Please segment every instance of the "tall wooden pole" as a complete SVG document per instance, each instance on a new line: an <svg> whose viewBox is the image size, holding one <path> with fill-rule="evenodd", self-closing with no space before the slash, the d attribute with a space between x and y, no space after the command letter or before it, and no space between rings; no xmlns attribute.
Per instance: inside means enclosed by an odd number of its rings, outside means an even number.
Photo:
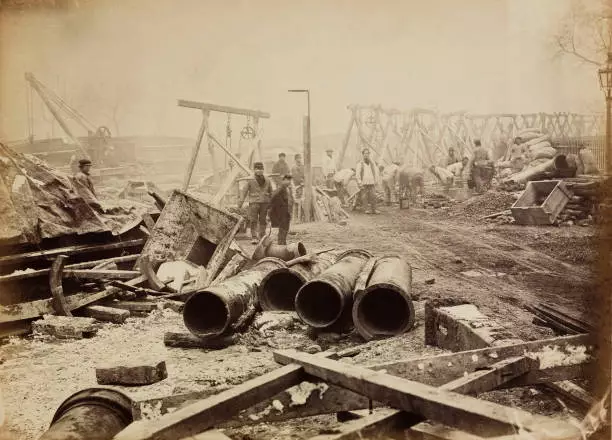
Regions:
<svg viewBox="0 0 612 440"><path fill-rule="evenodd" d="M605 168L604 172L608 175L612 175L612 113L612 96L608 93L606 97L606 128L605 143L604 160Z"/></svg>
<svg viewBox="0 0 612 440"><path fill-rule="evenodd" d="M308 222L312 221L313 197L311 154L310 122L310 115L304 117L304 131L303 135L304 147L304 192L303 203L304 221Z"/></svg>
<svg viewBox="0 0 612 440"><path fill-rule="evenodd" d="M202 122L200 128L192 153L183 185L182 189L185 193L187 191L197 159L201 144L204 137L208 130L208 122L209 110L202 110L203 116Z"/></svg>

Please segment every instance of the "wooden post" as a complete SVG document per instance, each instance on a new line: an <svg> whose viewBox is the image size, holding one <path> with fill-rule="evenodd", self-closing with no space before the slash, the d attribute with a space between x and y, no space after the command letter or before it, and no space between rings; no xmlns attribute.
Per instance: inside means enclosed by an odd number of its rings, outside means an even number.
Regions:
<svg viewBox="0 0 612 440"><path fill-rule="evenodd" d="M187 191L192 175L197 159L203 137L208 130L208 124L209 110L202 110L203 117L202 121L196 142L193 149L191 158L188 167L182 189L184 193Z"/></svg>
<svg viewBox="0 0 612 440"><path fill-rule="evenodd" d="M312 177L311 154L310 123L310 119L309 115L304 117L303 129L304 151L304 172L305 176L304 181L303 209L304 215L304 221L308 222L312 221L313 199L313 181Z"/></svg>
<svg viewBox="0 0 612 440"><path fill-rule="evenodd" d="M344 158L348 144L350 140L350 138L355 121L354 111L353 110L353 114L351 117L349 125L344 138L343 141L342 148L340 153L340 157L338 158L337 163L338 168L341 168L344 160Z"/></svg>

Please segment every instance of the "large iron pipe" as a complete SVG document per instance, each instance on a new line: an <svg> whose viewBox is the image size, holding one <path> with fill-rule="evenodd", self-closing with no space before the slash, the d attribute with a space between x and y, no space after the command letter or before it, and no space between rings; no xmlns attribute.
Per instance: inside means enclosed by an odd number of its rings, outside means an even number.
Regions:
<svg viewBox="0 0 612 440"><path fill-rule="evenodd" d="M130 398L115 390L104 388L88 388L80 391L72 395L60 405L55 414L48 430L38 440L110 440L119 432L133 422L132 409L132 402Z"/></svg>
<svg viewBox="0 0 612 440"><path fill-rule="evenodd" d="M286 266L285 262L276 258L269 257L259 261L250 268L216 285L207 287L192 294L186 302L183 311L183 320L188 330L196 336L204 338L217 337L231 332L233 326L244 313L254 306L257 298L257 291L263 278L272 271Z"/></svg>
<svg viewBox="0 0 612 440"><path fill-rule="evenodd" d="M319 328L329 327L342 320L343 316L348 312L349 318L352 302L353 290L360 273L363 267L372 255L367 251L360 249L346 251L339 256L336 262L316 277L312 279L302 286L295 297L295 309L301 320L312 327Z"/></svg>
<svg viewBox="0 0 612 440"><path fill-rule="evenodd" d="M316 255L312 262L307 262L295 264L289 267L284 267L273 270L265 276L261 284L258 292L260 305L264 311L274 310L295 311L295 298L300 288L307 282L321 273L336 261L340 252L338 251L328 251Z"/></svg>
<svg viewBox="0 0 612 440"><path fill-rule="evenodd" d="M364 339L369 340L379 337L395 335L406 332L414 325L415 315L414 306L411 299L411 266L402 257L394 255L377 258L364 290L355 292L352 310L353 322L357 330Z"/></svg>

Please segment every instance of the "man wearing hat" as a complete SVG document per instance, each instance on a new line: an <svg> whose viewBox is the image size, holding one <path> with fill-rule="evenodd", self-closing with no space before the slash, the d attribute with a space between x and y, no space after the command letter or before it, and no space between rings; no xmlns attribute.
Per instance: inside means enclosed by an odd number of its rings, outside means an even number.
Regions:
<svg viewBox="0 0 612 440"><path fill-rule="evenodd" d="M255 162L254 167L254 177L248 180L247 184L243 191L237 207L241 208L248 195L249 199L249 220L253 245L258 243L258 239L262 239L265 234L267 223L266 217L272 193L272 185L269 179L264 176L264 167L262 162Z"/></svg>
<svg viewBox="0 0 612 440"><path fill-rule="evenodd" d="M480 139L476 139L474 142L475 149L474 147L472 158L468 164L468 174L469 178L468 183L468 188L475 188L476 192L481 193L485 191L489 186L492 180L494 173L493 161L491 160L489 150L482 146Z"/></svg>
<svg viewBox="0 0 612 440"><path fill-rule="evenodd" d="M92 163L90 159L82 159L78 161L79 171L74 176L75 185L77 192L89 205L98 210L100 210L101 206L99 202L92 182L90 178L90 171Z"/></svg>
<svg viewBox="0 0 612 440"><path fill-rule="evenodd" d="M292 179L291 174L285 174L282 178L277 188L272 195L269 207L270 218L272 227L278 227L278 245L286 245L286 239L289 229L291 219L291 215L293 203L293 195L290 187Z"/></svg>
<svg viewBox="0 0 612 440"><path fill-rule="evenodd" d="M363 204L366 208L366 213L377 214L379 213L376 208L376 186L379 182L379 169L376 163L370 157L370 151L367 147L362 150L362 160L357 164L355 173L360 192L360 193L357 197L361 196ZM370 208L368 211L367 209L368 204Z"/></svg>
<svg viewBox="0 0 612 440"><path fill-rule="evenodd" d="M335 160L333 157L333 149L329 148L326 150L326 154L323 159L322 170L326 182L326 186L331 189L335 187L333 178L337 170Z"/></svg>
<svg viewBox="0 0 612 440"><path fill-rule="evenodd" d="M274 178L276 184L279 185L284 175L289 174L290 170L288 163L286 161L286 154L282 151L278 156L278 161L273 165L272 172L274 174L278 174Z"/></svg>

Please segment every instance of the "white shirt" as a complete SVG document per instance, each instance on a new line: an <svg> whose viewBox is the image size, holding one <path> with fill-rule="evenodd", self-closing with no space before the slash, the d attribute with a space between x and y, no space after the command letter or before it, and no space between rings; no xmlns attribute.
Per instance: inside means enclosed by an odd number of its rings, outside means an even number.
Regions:
<svg viewBox="0 0 612 440"><path fill-rule="evenodd" d="M357 164L356 173L357 181L362 185L376 185L378 178L378 167L376 163L370 158L370 164L365 164L362 160Z"/></svg>
<svg viewBox="0 0 612 440"><path fill-rule="evenodd" d="M464 168L463 163L461 162L456 162L446 167L446 169L452 173L455 177L460 176L462 175Z"/></svg>
<svg viewBox="0 0 612 440"><path fill-rule="evenodd" d="M335 160L332 155L332 157L330 157L326 154L323 159L322 168L322 169L324 176L327 176L331 174L335 174L336 170L336 167Z"/></svg>
<svg viewBox="0 0 612 440"><path fill-rule="evenodd" d="M353 176L354 172L351 168L348 168L340 170L334 174L334 181L343 185L346 186Z"/></svg>

